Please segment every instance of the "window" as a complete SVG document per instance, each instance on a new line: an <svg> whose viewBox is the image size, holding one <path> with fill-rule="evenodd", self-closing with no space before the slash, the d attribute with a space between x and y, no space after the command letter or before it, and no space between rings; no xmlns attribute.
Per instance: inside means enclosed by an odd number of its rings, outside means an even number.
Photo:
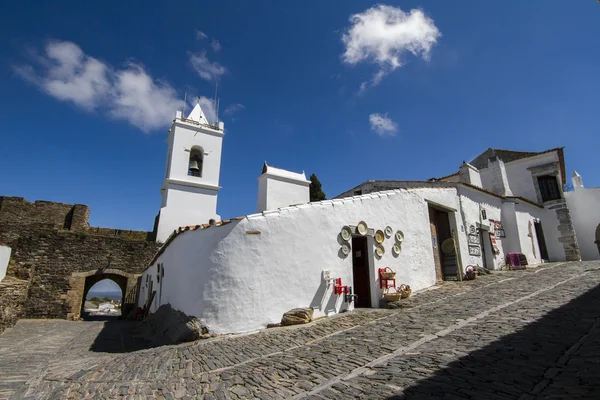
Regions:
<svg viewBox="0 0 600 400"><path fill-rule="evenodd" d="M557 180L555 176L545 175L547 176L540 176L537 178L543 202L561 199L561 195L559 187Z"/></svg>
<svg viewBox="0 0 600 400"><path fill-rule="evenodd" d="M190 150L190 155L188 169L188 176L202 177L203 161L204 151L201 147L195 146Z"/></svg>

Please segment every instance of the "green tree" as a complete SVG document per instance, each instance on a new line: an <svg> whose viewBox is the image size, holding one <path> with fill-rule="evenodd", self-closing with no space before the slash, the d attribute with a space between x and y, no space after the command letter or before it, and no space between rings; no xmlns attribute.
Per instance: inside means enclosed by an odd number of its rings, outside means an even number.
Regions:
<svg viewBox="0 0 600 400"><path fill-rule="evenodd" d="M99 303L100 301L101 300L97 297L95 296L91 298L90 301L93 302Z"/></svg>
<svg viewBox="0 0 600 400"><path fill-rule="evenodd" d="M325 194L322 189L322 186L319 180L315 174L314 173L310 175L310 180L311 182L309 191L310 193L310 201L313 202L317 201L326 200L327 199Z"/></svg>
<svg viewBox="0 0 600 400"><path fill-rule="evenodd" d="M107 296L103 298L103 301L108 302L112 301L111 300L111 298Z"/></svg>

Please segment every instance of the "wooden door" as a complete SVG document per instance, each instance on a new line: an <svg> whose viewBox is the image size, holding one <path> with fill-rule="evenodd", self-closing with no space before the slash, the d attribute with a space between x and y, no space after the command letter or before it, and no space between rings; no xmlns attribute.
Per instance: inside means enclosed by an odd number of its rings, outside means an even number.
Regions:
<svg viewBox="0 0 600 400"><path fill-rule="evenodd" d="M369 258L367 241L367 237L353 237L352 242L353 274L353 291L358 297L355 302L355 307L360 308L366 308L371 307L371 292L370 290L371 282L369 270Z"/></svg>
<svg viewBox="0 0 600 400"><path fill-rule="evenodd" d="M438 239L436 219L436 210L430 206L429 209L430 227L431 233L431 237L433 248L433 254L435 266L436 276L437 281L443 280L443 276L441 259L440 248L440 244L438 243Z"/></svg>

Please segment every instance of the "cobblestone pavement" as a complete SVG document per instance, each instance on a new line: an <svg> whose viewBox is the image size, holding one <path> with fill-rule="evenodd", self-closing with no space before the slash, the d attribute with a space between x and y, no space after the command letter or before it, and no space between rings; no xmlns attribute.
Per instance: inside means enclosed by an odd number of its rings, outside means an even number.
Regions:
<svg viewBox="0 0 600 400"><path fill-rule="evenodd" d="M408 298L398 310L360 310L298 327L269 329L255 334L232 336L188 344L135 350L137 343L128 339L126 323L22 321L0 336L0 397L27 398L56 398L205 399L246 398L279 399L283 398L312 399L384 398L391 399L499 399L600 398L600 262L554 264L543 268L493 274L468 282L450 282Z"/></svg>

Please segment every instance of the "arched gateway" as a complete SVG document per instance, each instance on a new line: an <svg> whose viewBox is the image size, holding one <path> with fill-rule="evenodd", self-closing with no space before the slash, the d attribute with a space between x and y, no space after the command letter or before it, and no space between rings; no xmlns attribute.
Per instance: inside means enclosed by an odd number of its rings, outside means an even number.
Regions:
<svg viewBox="0 0 600 400"><path fill-rule="evenodd" d="M98 282L105 279L109 279L113 281L120 287L123 294L122 301L122 315L126 316L136 304L137 296L136 292L138 279L140 275L128 273L117 269L107 269L103 270L97 270L73 273L70 278L70 289L67 293L66 305L68 309L67 314L67 319L77 319L81 318L86 296L91 288Z"/></svg>

